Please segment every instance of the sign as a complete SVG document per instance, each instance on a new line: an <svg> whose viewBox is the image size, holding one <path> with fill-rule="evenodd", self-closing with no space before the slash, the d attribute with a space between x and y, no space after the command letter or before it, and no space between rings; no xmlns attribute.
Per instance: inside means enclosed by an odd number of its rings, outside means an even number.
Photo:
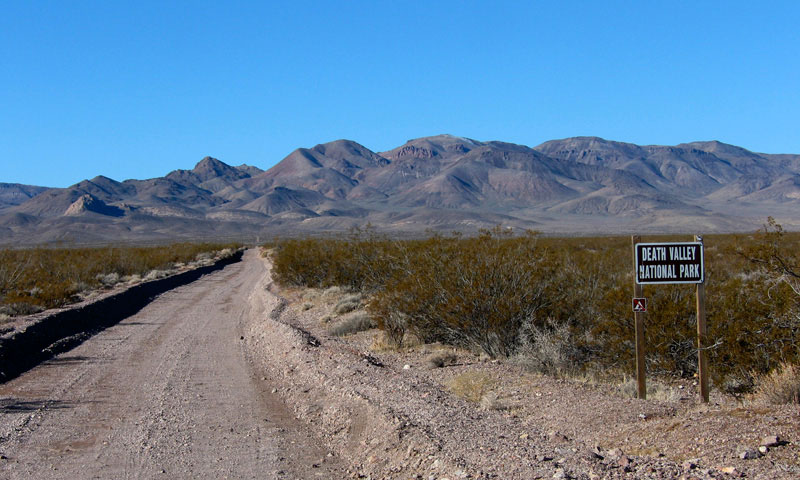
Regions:
<svg viewBox="0 0 800 480"><path fill-rule="evenodd" d="M640 313L642 313L647 311L647 299L645 298L633 298L633 312Z"/></svg>
<svg viewBox="0 0 800 480"><path fill-rule="evenodd" d="M693 242L689 243L635 243L635 268L636 284L668 284L691 283L702 284L704 280L703 242Z"/></svg>

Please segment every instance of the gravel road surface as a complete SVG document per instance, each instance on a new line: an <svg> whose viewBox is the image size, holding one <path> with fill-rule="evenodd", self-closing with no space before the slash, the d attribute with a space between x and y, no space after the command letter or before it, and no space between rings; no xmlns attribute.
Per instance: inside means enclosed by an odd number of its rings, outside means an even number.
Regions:
<svg viewBox="0 0 800 480"><path fill-rule="evenodd" d="M254 299L267 271L255 251L247 251L243 261L164 294L135 315L102 332L73 349L0 386L0 479L86 478L341 478L345 475L343 463L318 444L302 422L298 421L273 391L274 385L248 360L242 336L247 326L265 314Z"/></svg>

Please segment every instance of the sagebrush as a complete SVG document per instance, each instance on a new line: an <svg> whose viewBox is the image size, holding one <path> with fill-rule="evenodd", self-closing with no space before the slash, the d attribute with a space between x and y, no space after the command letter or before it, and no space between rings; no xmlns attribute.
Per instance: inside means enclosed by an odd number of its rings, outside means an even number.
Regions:
<svg viewBox="0 0 800 480"><path fill-rule="evenodd" d="M207 263L215 254L222 256L230 255L239 246L203 243L177 243L169 245L145 247L57 248L6 249L0 250L0 312L11 316L30 313L48 308L59 307L80 299L79 294L88 290L110 287L120 282L130 282L142 278L149 280L162 277L177 264L185 264L193 262Z"/></svg>
<svg viewBox="0 0 800 480"><path fill-rule="evenodd" d="M551 373L586 370L629 371L634 359L634 332L631 307L632 281L631 237L571 238L543 238L529 231L519 235L499 227L472 237L435 235L424 239L396 241L367 230L342 238L284 240L275 245L273 261L276 278L284 283L321 288L338 286L365 293L367 308L388 341L400 346L409 334L426 342L439 342L504 357L528 355L530 367ZM711 373L716 385L730 383L743 372L766 373L784 362L800 362L800 263L793 252L800 251L800 235L784 232L772 219L762 231L749 235L713 235L705 236L706 305ZM695 296L694 285L648 285L643 288L649 304L646 318L647 370L652 374L690 377L696 373L697 358ZM686 237L650 237L647 241L687 241Z"/></svg>

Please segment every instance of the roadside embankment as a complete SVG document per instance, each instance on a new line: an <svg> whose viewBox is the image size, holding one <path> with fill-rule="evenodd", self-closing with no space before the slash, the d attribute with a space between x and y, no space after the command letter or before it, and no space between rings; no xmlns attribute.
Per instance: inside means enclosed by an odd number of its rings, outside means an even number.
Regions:
<svg viewBox="0 0 800 480"><path fill-rule="evenodd" d="M300 419L307 423L331 450L351 464L351 478L471 478L475 479L576 478L579 473L590 473L596 478L627 478L632 471L600 459L586 443L565 438L532 423L522 422L511 408L479 408L445 389L427 373L418 361L405 362L386 352L372 353L368 345L327 334L317 319L322 307L303 308L302 301L285 299L286 293L268 279L255 293L267 318L244 327L244 335L253 364ZM657 459L639 462L637 468L658 471L652 478L673 478L680 470L674 463Z"/></svg>
<svg viewBox="0 0 800 480"><path fill-rule="evenodd" d="M114 291L104 294L97 298L61 309L51 310L27 317L15 328L0 335L0 383L17 376L60 352L70 349L100 331L137 312L151 301L155 296L177 287L194 281L204 275L241 260L243 251L238 251L227 257L219 259L212 264L185 271L163 278L134 285L119 291Z"/></svg>
<svg viewBox="0 0 800 480"><path fill-rule="evenodd" d="M646 478L652 479L798 478L798 450L793 440L799 438L795 406L764 406L730 399L715 391L710 404L701 404L690 381L666 384L647 401L631 397L624 386L586 378L554 377L526 371L524 365L438 344L418 344L396 349L381 341L379 331L352 327L368 299L334 286L326 290L281 288L267 276L251 297L253 309L264 313L243 326L243 341L259 376L330 449L349 463L351 478L504 479L552 478L609 479Z"/></svg>

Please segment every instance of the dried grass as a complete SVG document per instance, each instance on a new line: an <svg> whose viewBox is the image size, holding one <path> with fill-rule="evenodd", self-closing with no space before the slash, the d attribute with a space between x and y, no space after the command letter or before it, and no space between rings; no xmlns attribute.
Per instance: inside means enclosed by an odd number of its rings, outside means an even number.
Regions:
<svg viewBox="0 0 800 480"><path fill-rule="evenodd" d="M761 378L758 382L752 399L757 403L774 405L789 404L800 404L800 366L789 363L782 363L779 367Z"/></svg>
<svg viewBox="0 0 800 480"><path fill-rule="evenodd" d="M375 327L374 323L367 313L362 311L355 314L340 321L328 328L328 334L336 336L342 336L354 334L359 332L366 331Z"/></svg>
<svg viewBox="0 0 800 480"><path fill-rule="evenodd" d="M489 373L476 370L472 370L461 374L450 380L447 384L447 388L454 394L471 402L478 403L487 395L496 383Z"/></svg>
<svg viewBox="0 0 800 480"><path fill-rule="evenodd" d="M646 385L647 399L664 402L675 402L679 401L683 394L680 389L671 386L665 383L650 379L649 378ZM619 391L626 397L637 398L638 394L638 384L636 379L631 377L626 377L618 386Z"/></svg>
<svg viewBox="0 0 800 480"><path fill-rule="evenodd" d="M345 314L361 308L362 304L363 296L360 294L352 294L344 297L339 300L336 304L334 308L334 312L339 315Z"/></svg>

